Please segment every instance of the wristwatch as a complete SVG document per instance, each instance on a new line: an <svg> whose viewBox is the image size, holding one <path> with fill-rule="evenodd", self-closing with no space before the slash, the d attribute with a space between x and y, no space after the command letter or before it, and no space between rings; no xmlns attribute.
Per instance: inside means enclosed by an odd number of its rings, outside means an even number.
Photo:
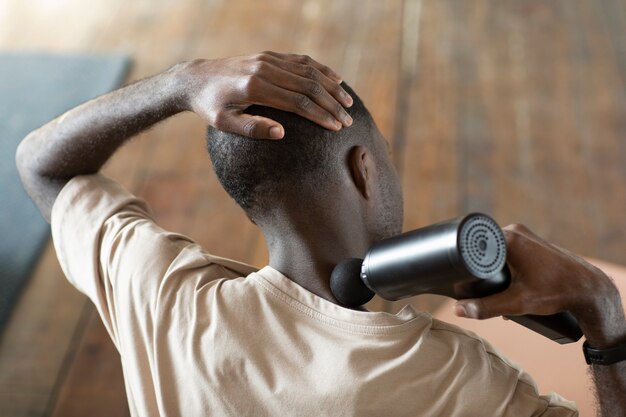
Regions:
<svg viewBox="0 0 626 417"><path fill-rule="evenodd" d="M586 340L583 344L583 351L586 362L589 365L593 364L598 365L609 365L626 360L626 341L616 347L604 349L597 349L590 347Z"/></svg>

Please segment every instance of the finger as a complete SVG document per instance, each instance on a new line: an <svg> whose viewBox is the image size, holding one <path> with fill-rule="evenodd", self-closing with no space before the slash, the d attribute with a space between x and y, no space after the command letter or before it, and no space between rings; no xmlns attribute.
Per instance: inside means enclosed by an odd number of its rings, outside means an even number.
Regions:
<svg viewBox="0 0 626 417"><path fill-rule="evenodd" d="M538 249L543 247L552 249L554 246L534 233L524 225L518 224L511 224L502 229L503 231L507 247L507 260L513 267L516 265L522 265L528 262L528 257Z"/></svg>
<svg viewBox="0 0 626 417"><path fill-rule="evenodd" d="M234 133L256 139L271 139L275 140L284 138L284 128L278 123L268 118L254 115L245 114L238 111L232 111L223 116L215 123L215 127L221 130Z"/></svg>
<svg viewBox="0 0 626 417"><path fill-rule="evenodd" d="M558 253L566 255L573 259L582 260L578 255L568 250L554 244L546 240L533 232L528 228L521 224L514 224L506 226L503 230L507 243L507 247L510 245L518 245L519 247L520 242L525 243L527 247L533 243L537 245L534 249L538 247L542 247L546 249L550 249ZM521 256L525 257L529 255L526 253ZM517 252L522 252L518 250Z"/></svg>
<svg viewBox="0 0 626 417"><path fill-rule="evenodd" d="M342 129L342 124L330 113L317 104L306 95L285 89L269 83L265 81L260 81L262 84L258 91L263 91L263 96L251 97L252 103L261 105L270 106L282 110L295 113L316 123L330 130L336 131Z"/></svg>
<svg viewBox="0 0 626 417"><path fill-rule="evenodd" d="M511 224L503 228L505 235L509 234L512 238L515 235L519 236L523 236L528 239L547 246L552 246L552 244L546 240L535 233L526 226L522 224Z"/></svg>
<svg viewBox="0 0 626 417"><path fill-rule="evenodd" d="M342 77L335 71L329 67L325 65L318 62L307 55L292 54L276 53L278 52L267 51L266 53L281 59L305 65L310 65L315 68L338 84L342 83Z"/></svg>
<svg viewBox="0 0 626 417"><path fill-rule="evenodd" d="M313 66L300 64L300 63L278 58L270 55L264 58L268 62L285 71L320 83L325 90L338 102L345 107L350 107L353 103L352 97L346 92L344 88L318 69Z"/></svg>
<svg viewBox="0 0 626 417"><path fill-rule="evenodd" d="M522 315L527 313L523 309L523 303L519 301L520 299L519 295L515 289L511 288L502 292L489 296L480 298L460 300L454 305L454 311L457 316L462 317L482 320L485 319L505 315Z"/></svg>
<svg viewBox="0 0 626 417"><path fill-rule="evenodd" d="M287 71L280 69L276 69L281 75L267 81L273 82L278 86L291 91L305 95L329 113L344 126L350 126L353 121L351 117L340 103L332 96L328 92L323 84L317 81L299 76Z"/></svg>

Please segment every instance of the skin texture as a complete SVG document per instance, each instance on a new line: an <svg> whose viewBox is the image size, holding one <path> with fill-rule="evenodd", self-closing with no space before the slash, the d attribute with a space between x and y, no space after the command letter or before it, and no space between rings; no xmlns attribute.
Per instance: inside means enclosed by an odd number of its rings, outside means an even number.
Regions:
<svg viewBox="0 0 626 417"><path fill-rule="evenodd" d="M19 146L16 157L17 166L25 188L48 221L55 200L62 187L74 176L96 173L120 146L137 133L179 112L192 111L217 128L256 138L278 139L284 135L284 128L270 119L242 114L243 110L254 103L297 113L329 129L337 130L349 126L351 121L342 107L351 105L352 100L339 85L340 78L335 72L306 56L266 52L257 55L217 60L198 60L180 64L162 73L83 104L31 133ZM276 222L259 223L269 247L271 265L313 293L336 303L328 284L330 272L336 263L347 257L362 256L373 242L400 232L402 221L402 197L400 183L386 151L386 142L377 129L373 130L378 148L374 153L356 145L347 156L332 201L276 201ZM579 258L542 240L524 227L515 225L505 228L513 283L508 291L478 300L463 300L457 304L457 315L481 319L506 314L550 314L568 309L576 316L589 343L596 348L611 347L626 340L626 323L618 291L607 276ZM605 367L592 366L600 405L599 416L626 416L626 366L625 362Z"/></svg>

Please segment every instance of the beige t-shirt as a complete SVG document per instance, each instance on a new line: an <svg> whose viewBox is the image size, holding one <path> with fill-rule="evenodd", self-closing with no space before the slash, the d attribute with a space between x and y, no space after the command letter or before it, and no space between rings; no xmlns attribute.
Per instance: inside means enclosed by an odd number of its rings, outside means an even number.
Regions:
<svg viewBox="0 0 626 417"><path fill-rule="evenodd" d="M380 312L360 312L340 307L305 290L269 266L257 271L253 267L208 254L187 237L163 230L153 222L145 203L108 178L97 175L74 178L63 188L55 203L52 215L53 238L59 260L69 281L93 301L110 335L120 353L131 413L135 416L441 416L577 416L574 404L555 395L539 396L531 378L476 335L408 307L396 315Z"/></svg>

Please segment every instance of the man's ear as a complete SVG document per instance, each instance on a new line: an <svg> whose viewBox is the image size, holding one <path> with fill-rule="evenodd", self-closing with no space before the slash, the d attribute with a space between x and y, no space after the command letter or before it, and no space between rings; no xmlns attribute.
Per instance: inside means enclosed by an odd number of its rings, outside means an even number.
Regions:
<svg viewBox="0 0 626 417"><path fill-rule="evenodd" d="M363 146L357 145L350 150L348 157L348 164L353 182L360 193L365 199L369 199L371 195L371 191L374 169L371 154Z"/></svg>

